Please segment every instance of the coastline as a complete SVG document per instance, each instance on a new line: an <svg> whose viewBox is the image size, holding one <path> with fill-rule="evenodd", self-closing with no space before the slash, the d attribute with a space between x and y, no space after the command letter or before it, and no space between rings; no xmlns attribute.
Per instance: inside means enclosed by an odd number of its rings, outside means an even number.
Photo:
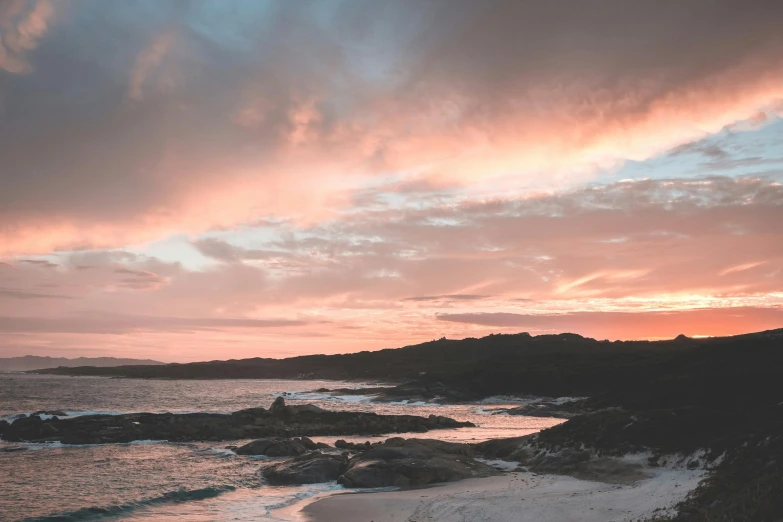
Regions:
<svg viewBox="0 0 783 522"><path fill-rule="evenodd" d="M647 477L639 480L605 482L579 479L565 475L538 474L529 472L509 472L499 476L471 479L424 488L382 492L351 493L338 491L314 497L285 509L281 514L288 520L304 522L384 522L417 521L467 522L471 520L533 522L628 522L658 515L672 514L671 509L697 487L707 471L675 468L646 468Z"/></svg>

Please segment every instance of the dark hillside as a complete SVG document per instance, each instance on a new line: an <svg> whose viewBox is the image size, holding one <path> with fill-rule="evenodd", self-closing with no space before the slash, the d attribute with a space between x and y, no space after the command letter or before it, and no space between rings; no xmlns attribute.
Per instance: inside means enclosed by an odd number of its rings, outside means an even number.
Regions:
<svg viewBox="0 0 783 522"><path fill-rule="evenodd" d="M650 401L667 406L716 400L734 401L751 393L760 401L779 397L780 376L783 368L783 329L725 338L693 339L681 337L674 340L650 342L639 341L623 342L600 341L571 334L532 336L526 333L454 340L443 339L397 349L338 355L317 355L280 359L250 359L150 366L57 368L39 372L73 375L96 375L150 378L206 379L247 378L306 378L438 382L476 397L500 394L523 393L554 396L593 396L595 400L637 408Z"/></svg>

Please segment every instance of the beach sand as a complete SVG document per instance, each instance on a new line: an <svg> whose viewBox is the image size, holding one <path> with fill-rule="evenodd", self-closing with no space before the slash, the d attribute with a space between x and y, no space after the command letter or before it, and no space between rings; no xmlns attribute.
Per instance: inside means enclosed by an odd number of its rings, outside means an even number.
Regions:
<svg viewBox="0 0 783 522"><path fill-rule="evenodd" d="M647 470L649 477L627 484L615 484L577 479L569 476L555 475L541 475L525 472L514 472L495 477L466 480L423 489L374 493L349 493L330 496L300 508L298 519L314 522L512 522L610 522L631 521L665 513L696 487L706 472L702 470L656 468Z"/></svg>

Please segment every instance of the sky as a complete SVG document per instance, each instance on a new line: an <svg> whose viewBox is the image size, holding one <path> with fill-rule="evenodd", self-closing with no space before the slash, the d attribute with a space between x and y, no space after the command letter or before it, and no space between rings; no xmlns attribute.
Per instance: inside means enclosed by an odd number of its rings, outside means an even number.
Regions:
<svg viewBox="0 0 783 522"><path fill-rule="evenodd" d="M115 356L185 361L376 350L438 339L527 331L533 334L572 332L600 339L657 339L734 334L783 327L783 3L776 0L586 1L436 0L126 0L6 0L0 3L0 355Z"/></svg>

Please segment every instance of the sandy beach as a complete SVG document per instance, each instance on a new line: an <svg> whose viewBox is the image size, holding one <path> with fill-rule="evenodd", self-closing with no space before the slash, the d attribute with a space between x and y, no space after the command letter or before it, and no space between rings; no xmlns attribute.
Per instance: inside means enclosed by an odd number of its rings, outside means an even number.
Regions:
<svg viewBox="0 0 783 522"><path fill-rule="evenodd" d="M705 472L701 470L656 468L647 470L648 478L626 484L616 484L583 480L561 475L541 475L525 472L514 472L495 477L466 480L425 489L372 493L349 493L330 496L307 505L299 511L299 519L311 522L469 522L473 521L496 522L566 522L570 521L591 522L628 522L663 513L685 497L698 484Z"/></svg>

